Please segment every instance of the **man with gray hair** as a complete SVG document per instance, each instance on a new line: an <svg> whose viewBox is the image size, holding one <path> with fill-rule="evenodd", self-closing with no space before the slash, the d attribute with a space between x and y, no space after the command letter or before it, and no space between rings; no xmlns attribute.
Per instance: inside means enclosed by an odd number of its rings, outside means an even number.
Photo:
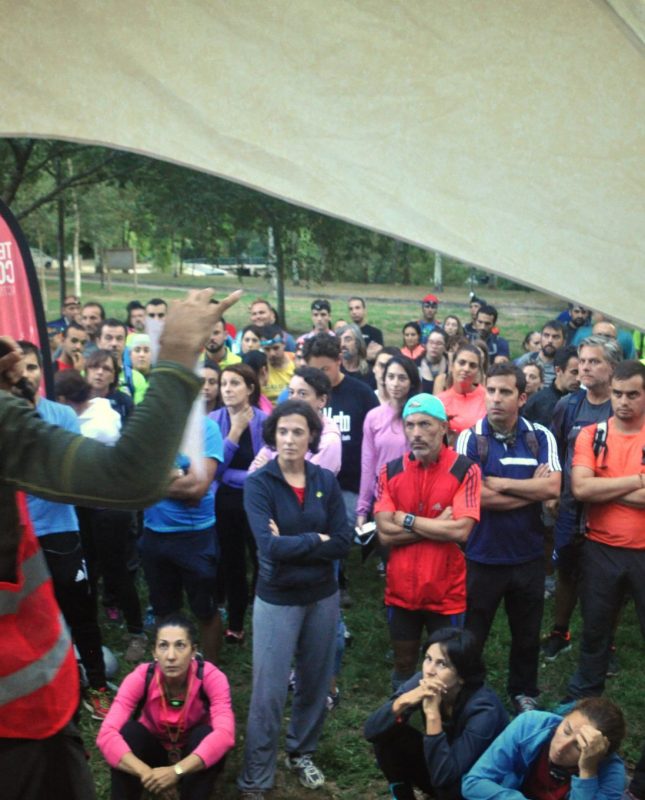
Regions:
<svg viewBox="0 0 645 800"><path fill-rule="evenodd" d="M336 334L340 341L342 362L341 370L345 374L356 378L364 382L374 390L376 389L376 381L367 359L366 349L363 337L359 328L356 324L346 324L337 330Z"/></svg>
<svg viewBox="0 0 645 800"><path fill-rule="evenodd" d="M606 420L612 415L610 398L612 373L622 357L621 350L617 342L606 337L593 335L584 339L578 347L580 389L561 399L555 407L551 428L557 442L561 462L563 466L563 484L559 503L547 504L547 509L553 514L557 513L554 535L554 559L558 578L556 586L554 624L551 632L543 643L542 652L546 660L551 661L572 647L569 625L577 600L581 547L584 541L583 506L575 500L571 488L571 467L577 436L584 427Z"/></svg>

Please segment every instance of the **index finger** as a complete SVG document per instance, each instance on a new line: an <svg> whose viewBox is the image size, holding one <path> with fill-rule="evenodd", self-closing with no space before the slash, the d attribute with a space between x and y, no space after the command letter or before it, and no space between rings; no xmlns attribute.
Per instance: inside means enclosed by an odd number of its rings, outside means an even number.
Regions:
<svg viewBox="0 0 645 800"><path fill-rule="evenodd" d="M217 322L229 308L239 301L243 293L243 289L237 289L226 297L220 301L211 303L212 308L215 313L213 323ZM209 294L204 294L204 298L210 301L214 293L214 289L206 289L200 291Z"/></svg>

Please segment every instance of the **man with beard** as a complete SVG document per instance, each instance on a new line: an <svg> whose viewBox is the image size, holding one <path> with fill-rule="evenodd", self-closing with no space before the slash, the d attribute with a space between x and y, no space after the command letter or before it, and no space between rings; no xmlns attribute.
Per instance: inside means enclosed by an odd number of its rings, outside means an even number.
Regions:
<svg viewBox="0 0 645 800"><path fill-rule="evenodd" d="M78 519L73 505L46 500L27 494L28 511L53 580L55 596L76 644L90 686L83 701L95 720L104 720L110 705L102 648L101 632L98 624L96 598L91 591L80 536ZM42 354L34 344L20 340L19 345L24 353L25 379L33 390L36 413L45 421L76 434L80 432L78 418L72 409L43 397L39 392L42 379Z"/></svg>
<svg viewBox="0 0 645 800"><path fill-rule="evenodd" d="M578 669L569 682L566 701L602 694L608 667L614 621L621 607L626 589L632 593L641 631L645 631L645 366L634 359L617 364L611 380L611 404L613 415L610 419L586 427L576 439L571 478L573 496L586 507L586 539L582 552L582 576L580 591L583 626ZM599 432L602 428L604 443L599 447Z"/></svg>
<svg viewBox="0 0 645 800"><path fill-rule="evenodd" d="M579 377L583 387L560 400L554 410L550 428L556 439L561 462L564 468L562 490L558 504L546 504L550 513L557 514L554 532L554 560L558 576L556 587L553 628L542 646L543 657L548 661L555 660L559 654L570 649L571 643L569 624L578 599L578 585L582 547L584 542L584 523L582 509L572 492L571 473L575 442L582 429L590 425L607 420L612 414L611 401L611 382L614 370L621 360L621 352L617 343L602 337L591 336L584 340L578 348L579 368Z"/></svg>
<svg viewBox="0 0 645 800"><path fill-rule="evenodd" d="M88 335L88 340L85 346L84 354L87 355L94 350L98 349L96 342L99 328L102 322L106 318L105 309L99 302L91 301L83 305L81 313L81 322Z"/></svg>
<svg viewBox="0 0 645 800"><path fill-rule="evenodd" d="M541 366L544 374L544 387L549 387L555 379L556 375L555 371L554 358L556 350L564 344L564 339L565 335L564 326L556 320L551 320L543 325L541 333L541 349L536 352L530 352L525 354L515 362L521 368L528 364L537 364Z"/></svg>
<svg viewBox="0 0 645 800"><path fill-rule="evenodd" d="M497 359L504 360L508 360L510 353L508 341L494 331L497 323L498 313L496 308L491 305L483 305L477 312L474 324L474 334L471 338L472 341L477 338L483 339L487 346L490 364L494 364Z"/></svg>
<svg viewBox="0 0 645 800"><path fill-rule="evenodd" d="M386 583L385 600L394 655L392 682L394 690L415 673L423 627L429 635L441 627L460 627L466 607L466 563L462 549L480 515L481 474L479 468L470 460L444 445L444 439L448 428L446 411L438 397L423 393L408 399L402 413L403 425L410 452L381 467L377 498L374 509L380 543L390 549Z"/></svg>
<svg viewBox="0 0 645 800"><path fill-rule="evenodd" d="M88 334L82 325L76 322L71 322L66 329L63 340L61 344L60 355L54 362L54 370L76 369L82 372L85 363L84 354L84 349L88 338Z"/></svg>
<svg viewBox="0 0 645 800"><path fill-rule="evenodd" d="M336 333L340 341L343 373L364 382L374 390L376 389L376 381L367 359L366 349L360 328L354 324L347 324L338 329Z"/></svg>
<svg viewBox="0 0 645 800"><path fill-rule="evenodd" d="M587 325L590 318L590 311L578 303L569 302L568 312L564 312L559 316L559 320L566 323L565 334L566 344L574 344L573 340L580 329Z"/></svg>
<svg viewBox="0 0 645 800"><path fill-rule="evenodd" d="M529 398L523 412L523 416L531 422L538 422L546 427L550 426L555 407L561 398L570 393L578 391L580 386L577 348L570 346L565 346L558 349L555 353L553 363L555 371L555 379L551 385L542 389Z"/></svg>
<svg viewBox="0 0 645 800"><path fill-rule="evenodd" d="M225 321L222 317L215 325L205 348L205 352L206 358L216 363L222 369L229 365L241 362L241 358L230 350L225 344L228 334Z"/></svg>

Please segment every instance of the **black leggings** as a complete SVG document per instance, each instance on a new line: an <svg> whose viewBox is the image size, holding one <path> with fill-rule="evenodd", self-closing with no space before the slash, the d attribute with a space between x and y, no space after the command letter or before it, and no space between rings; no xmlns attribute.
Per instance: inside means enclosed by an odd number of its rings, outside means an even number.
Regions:
<svg viewBox="0 0 645 800"><path fill-rule="evenodd" d="M103 577L104 591L116 598L126 620L128 632L132 634L139 634L143 632L141 609L133 575L128 569L128 562L130 531L135 522L135 512L107 509L97 509L77 508L83 548L93 589L96 592L99 575Z"/></svg>
<svg viewBox="0 0 645 800"><path fill-rule="evenodd" d="M406 724L398 724L384 734L373 744L376 757L380 768L389 784L404 784L407 795L401 786L398 793L402 797L414 797L411 787L417 787L429 794L434 794L426 764L423 745L423 736L420 731Z"/></svg>
<svg viewBox="0 0 645 800"><path fill-rule="evenodd" d="M87 576L85 560L78 531L48 534L39 538L52 578L56 598L76 645L91 688L97 689L106 685L106 679L101 634L97 619L97 608L96 597Z"/></svg>
<svg viewBox="0 0 645 800"><path fill-rule="evenodd" d="M217 530L221 553L220 567L218 577L220 591L227 597L229 619L228 628L234 631L241 631L244 627L244 616L249 603L249 588L247 578L247 565L246 556L247 550L253 566L252 590L254 593L257 576L257 548L243 508L235 509L218 507L216 500Z"/></svg>
<svg viewBox="0 0 645 800"><path fill-rule="evenodd" d="M159 741L147 728L137 721L129 720L121 730L121 734L129 746L132 753L151 767L168 766L168 754ZM183 776L178 783L180 799L185 800L209 800L215 780L222 769L225 761L225 757L209 768ZM139 777L114 768L111 771L111 800L140 800L143 790ZM198 725L188 731L186 743L182 751L182 759L191 753L206 736L212 732L210 725Z"/></svg>

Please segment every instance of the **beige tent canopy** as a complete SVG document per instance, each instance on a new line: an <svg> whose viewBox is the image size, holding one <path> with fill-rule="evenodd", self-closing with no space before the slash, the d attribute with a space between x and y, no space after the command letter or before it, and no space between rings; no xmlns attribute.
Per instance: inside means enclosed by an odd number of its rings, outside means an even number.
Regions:
<svg viewBox="0 0 645 800"><path fill-rule="evenodd" d="M90 2L78 0L1 0L2 27L0 135L60 138L130 149L222 176L294 202L442 252L609 313L629 323L645 326L642 297L645 219L644 164L645 12L642 0L258 0L169 0Z"/></svg>

